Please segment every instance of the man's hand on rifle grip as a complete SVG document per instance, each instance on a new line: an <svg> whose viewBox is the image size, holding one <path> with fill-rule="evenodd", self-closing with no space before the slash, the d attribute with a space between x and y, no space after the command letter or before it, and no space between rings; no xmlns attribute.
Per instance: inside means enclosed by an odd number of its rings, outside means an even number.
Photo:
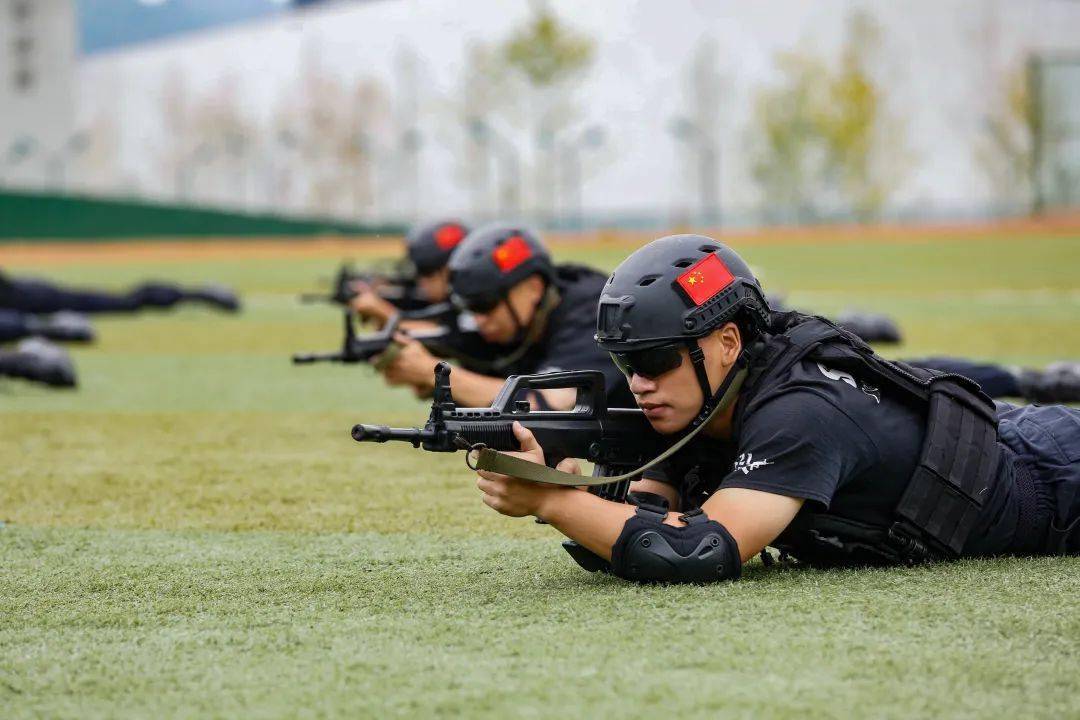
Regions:
<svg viewBox="0 0 1080 720"><path fill-rule="evenodd" d="M574 488L536 483L518 478L488 471L478 471L477 487L483 492L483 502L493 509L502 514L513 517L521 517L531 515L541 517L545 503L558 493L567 492L576 492ZM532 432L517 422L513 422L513 431L520 444L521 451L505 453L539 464L545 464L544 452ZM578 462L572 458L566 458L558 464L557 469L567 472L580 473Z"/></svg>

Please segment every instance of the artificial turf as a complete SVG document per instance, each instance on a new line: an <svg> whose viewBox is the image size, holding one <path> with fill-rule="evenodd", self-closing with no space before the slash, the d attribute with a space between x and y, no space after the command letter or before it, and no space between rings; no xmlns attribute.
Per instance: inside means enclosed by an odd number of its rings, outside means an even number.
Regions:
<svg viewBox="0 0 1080 720"><path fill-rule="evenodd" d="M74 352L82 386L75 392L52 391L10 381L0 388L0 717L365 716L652 716L666 713L734 717L1075 717L1080 715L1080 558L1004 559L900 570L818 572L749 566L744 581L707 587L641 587L579 571L559 547L552 529L501 517L484 507L459 456L429 456L408 447L358 447L347 434L354 421L421 423L427 408L404 391L387 389L364 367L290 367L289 352L332 348L338 341L338 317L328 308L298 305L292 295L333 270L327 258L277 258L4 266L74 282L118 286L146 277L228 281L246 293L246 312L233 318L198 309L98 321L100 343ZM1033 365L1080 356L1080 237L1036 236L837 243L753 242L739 246L772 289L786 289L792 302L829 313L854 306L891 313L902 323L908 342L888 355L947 353ZM628 247L609 243L559 248L559 256L611 268Z"/></svg>

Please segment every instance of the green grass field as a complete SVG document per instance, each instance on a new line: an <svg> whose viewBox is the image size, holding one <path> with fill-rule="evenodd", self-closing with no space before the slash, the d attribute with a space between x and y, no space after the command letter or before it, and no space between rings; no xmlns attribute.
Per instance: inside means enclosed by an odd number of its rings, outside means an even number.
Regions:
<svg viewBox="0 0 1080 720"><path fill-rule="evenodd" d="M119 286L147 277L230 282L246 294L247 310L235 318L197 309L99 321L99 345L75 352L82 387L61 393L10 381L0 388L0 717L386 716L549 717L877 717L1080 718L1080 558L1004 559L900 570L822 572L749 566L741 582L707 587L641 587L581 572L562 551L552 529L502 517L484 507L460 456L430 456L406 447L360 447L347 434L355 421L420 424L427 408L404 391L388 390L365 368L289 366L290 352L335 347L339 316L325 307L300 306L293 295L331 272L333 261L316 258L7 266L68 281ZM901 322L909 341L890 355L953 354L1031 365L1080 356L1080 237L1030 236L1013 240L946 240L859 244L751 243L739 246L771 289L789 289L791 302L826 313L852 306L891 313ZM606 243L559 254L610 269L628 249Z"/></svg>

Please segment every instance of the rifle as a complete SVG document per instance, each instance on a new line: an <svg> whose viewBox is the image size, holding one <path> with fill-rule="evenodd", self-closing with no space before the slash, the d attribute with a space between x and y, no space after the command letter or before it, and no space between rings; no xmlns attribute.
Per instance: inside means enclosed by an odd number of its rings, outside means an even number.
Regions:
<svg viewBox="0 0 1080 720"><path fill-rule="evenodd" d="M410 328L406 334L416 339L433 355L456 359L463 366L478 372L488 371L500 352L506 350L502 345L491 345L475 330L463 329L458 326L457 311L450 303L444 302L431 305L423 310L396 313L380 330L362 335L356 332L357 314L349 310L345 310L345 338L339 351L327 353L300 353L293 356L293 365L309 365L313 363L375 363L375 358L381 356L377 365L390 364L402 345L394 341L394 334L401 329L402 320L429 320L435 323L432 327Z"/></svg>
<svg viewBox="0 0 1080 720"><path fill-rule="evenodd" d="M423 428L394 428L378 425L356 424L350 434L358 442L402 441L431 452L466 451L466 463L472 470L489 470L540 482L587 487L589 492L609 501L627 502L630 483L641 476L641 472L664 461L685 447L719 411L731 406L748 374L742 354L723 385L723 395L706 420L674 442L669 442L653 431L641 409L607 408L603 374L595 369L527 375L510 376L488 408L458 408L453 400L449 378L451 369L445 362L435 367L435 386L430 415ZM532 410L532 404L522 393L563 388L577 389L577 401L571 411ZM520 449L511 425L516 421L531 431L544 451L546 468L503 453ZM571 539L561 545L581 567L591 572L611 569L608 563ZM566 457L586 459L595 465L590 479L553 469Z"/></svg>
<svg viewBox="0 0 1080 720"><path fill-rule="evenodd" d="M415 280L415 274L409 271L401 262L388 271L360 270L350 263L342 263L332 281L332 290L328 293L301 293L300 300L305 303L323 302L347 306L357 293L353 288L354 282L363 282L372 287L375 292L399 309L409 311L422 309L430 304L419 292Z"/></svg>
<svg viewBox="0 0 1080 720"><path fill-rule="evenodd" d="M405 314L400 313L392 317L380 331L358 335L356 328L358 318L357 314L348 310L344 312L344 341L341 351L325 353L302 353L291 356L293 364L311 364L321 362L336 362L348 364L371 363L375 357L388 354L393 355L400 346L394 340L394 335L399 329L403 316L414 319L437 318L439 314L447 312L448 305L440 304L422 312ZM441 357L456 357L460 354L459 345L464 337L472 338L473 333L465 332L444 323L430 328L409 330L408 334L418 340L432 353Z"/></svg>
<svg viewBox="0 0 1080 720"><path fill-rule="evenodd" d="M406 442L430 452L468 451L466 462L473 451L483 448L502 451L519 451L519 444L511 428L515 420L532 432L544 450L546 464L553 468L564 458L579 458L593 462L593 478L613 477L640 467L660 454L666 446L664 439L653 431L641 410L634 408L607 408L603 374L595 369L509 376L489 408L458 408L452 398L450 380L451 367L440 362L435 369L435 388L429 417L423 428L393 428L381 425L357 424L352 428L352 437L358 442ZM576 407L567 411L533 410L528 393L563 388L577 389ZM582 478L582 485L589 485L589 491L610 500L623 501L631 480L604 484Z"/></svg>

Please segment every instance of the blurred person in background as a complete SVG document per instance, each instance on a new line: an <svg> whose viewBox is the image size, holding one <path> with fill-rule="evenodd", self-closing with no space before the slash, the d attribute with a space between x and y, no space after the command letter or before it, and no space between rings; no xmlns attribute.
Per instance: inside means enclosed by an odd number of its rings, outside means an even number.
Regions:
<svg viewBox="0 0 1080 720"><path fill-rule="evenodd" d="M414 226L407 234L405 240L407 261L415 268L415 281L418 292L431 306L448 303L450 296L449 272L448 263L453 252L469 233L469 226L457 219L446 219ZM389 319L400 312L399 308L378 293L377 288L363 281L357 281L352 285L356 293L349 306L364 319L381 329ZM454 314L452 306L447 305L445 317ZM406 321L405 327L413 326L424 321Z"/></svg>
<svg viewBox="0 0 1080 720"><path fill-rule="evenodd" d="M902 360L906 363L920 367L963 375L977 382L985 393L993 398L1020 398L1031 403L1080 403L1080 363L1072 361L1060 361L1049 364L1043 369L1004 366L992 363L981 363L966 359L953 357L927 357Z"/></svg>
<svg viewBox="0 0 1080 720"><path fill-rule="evenodd" d="M94 329L85 316L68 311L58 312L50 315L40 316L9 309L0 308L0 342L7 342L34 336L60 342L90 343L95 339Z"/></svg>
<svg viewBox="0 0 1080 720"><path fill-rule="evenodd" d="M74 387L77 383L74 366L69 355L64 349L38 337L34 337L21 341L14 349L0 348L0 377L17 378L54 387Z"/></svg>
<svg viewBox="0 0 1080 720"><path fill-rule="evenodd" d="M902 342L902 334L896 321L886 315L854 310L847 310L835 316L834 321L842 327L854 333L867 342L891 344ZM775 312L782 312L796 309L789 306L782 294L770 293L766 296L770 307Z"/></svg>
<svg viewBox="0 0 1080 720"><path fill-rule="evenodd" d="M170 283L153 282L140 284L126 292L111 292L95 289L69 288L40 279L9 276L0 269L0 308L38 315L69 311L91 314L108 313L132 313L148 308L169 308L181 303L200 303L225 312L238 312L241 302L233 291L221 285L209 285L193 288L186 288Z"/></svg>
<svg viewBox="0 0 1080 720"><path fill-rule="evenodd" d="M0 348L0 376L17 378L56 387L74 387L77 383L73 362L66 351L50 342L91 342L94 338L93 328L81 313L131 313L147 308L168 308L183 302L197 302L228 312L238 312L240 303L235 293L224 287L212 285L195 288L186 288L164 283L144 283L127 292L115 293L92 289L68 288L38 279L12 277L0 271L0 343L21 340L14 348Z"/></svg>
<svg viewBox="0 0 1080 720"><path fill-rule="evenodd" d="M934 356L915 358L905 358L904 362L920 367L964 375L976 381L988 395L994 398L1021 398L1032 403L1069 403L1080 402L1080 363L1065 361L1054 362L1043 369L1012 367L949 356ZM835 323L870 343L892 344L901 342L902 338L898 324L886 315L850 310L835 316ZM787 306L782 296L769 293L766 298L773 313L795 309Z"/></svg>
<svg viewBox="0 0 1080 720"><path fill-rule="evenodd" d="M543 243L532 231L511 223L495 223L473 231L452 251L447 268L450 296L457 307L473 315L477 331L491 347L491 361L485 373L455 368L451 385L455 401L465 406L489 406L509 375L590 369L602 371L612 406L626 406L630 400L618 370L592 340L596 305L606 277L592 268L573 264L555 264ZM411 386L418 396L429 396L434 386L434 367L440 360L404 332L395 337L402 346L400 354L380 370L391 385ZM576 402L576 391L563 389L542 392L532 400L545 409L568 409Z"/></svg>

